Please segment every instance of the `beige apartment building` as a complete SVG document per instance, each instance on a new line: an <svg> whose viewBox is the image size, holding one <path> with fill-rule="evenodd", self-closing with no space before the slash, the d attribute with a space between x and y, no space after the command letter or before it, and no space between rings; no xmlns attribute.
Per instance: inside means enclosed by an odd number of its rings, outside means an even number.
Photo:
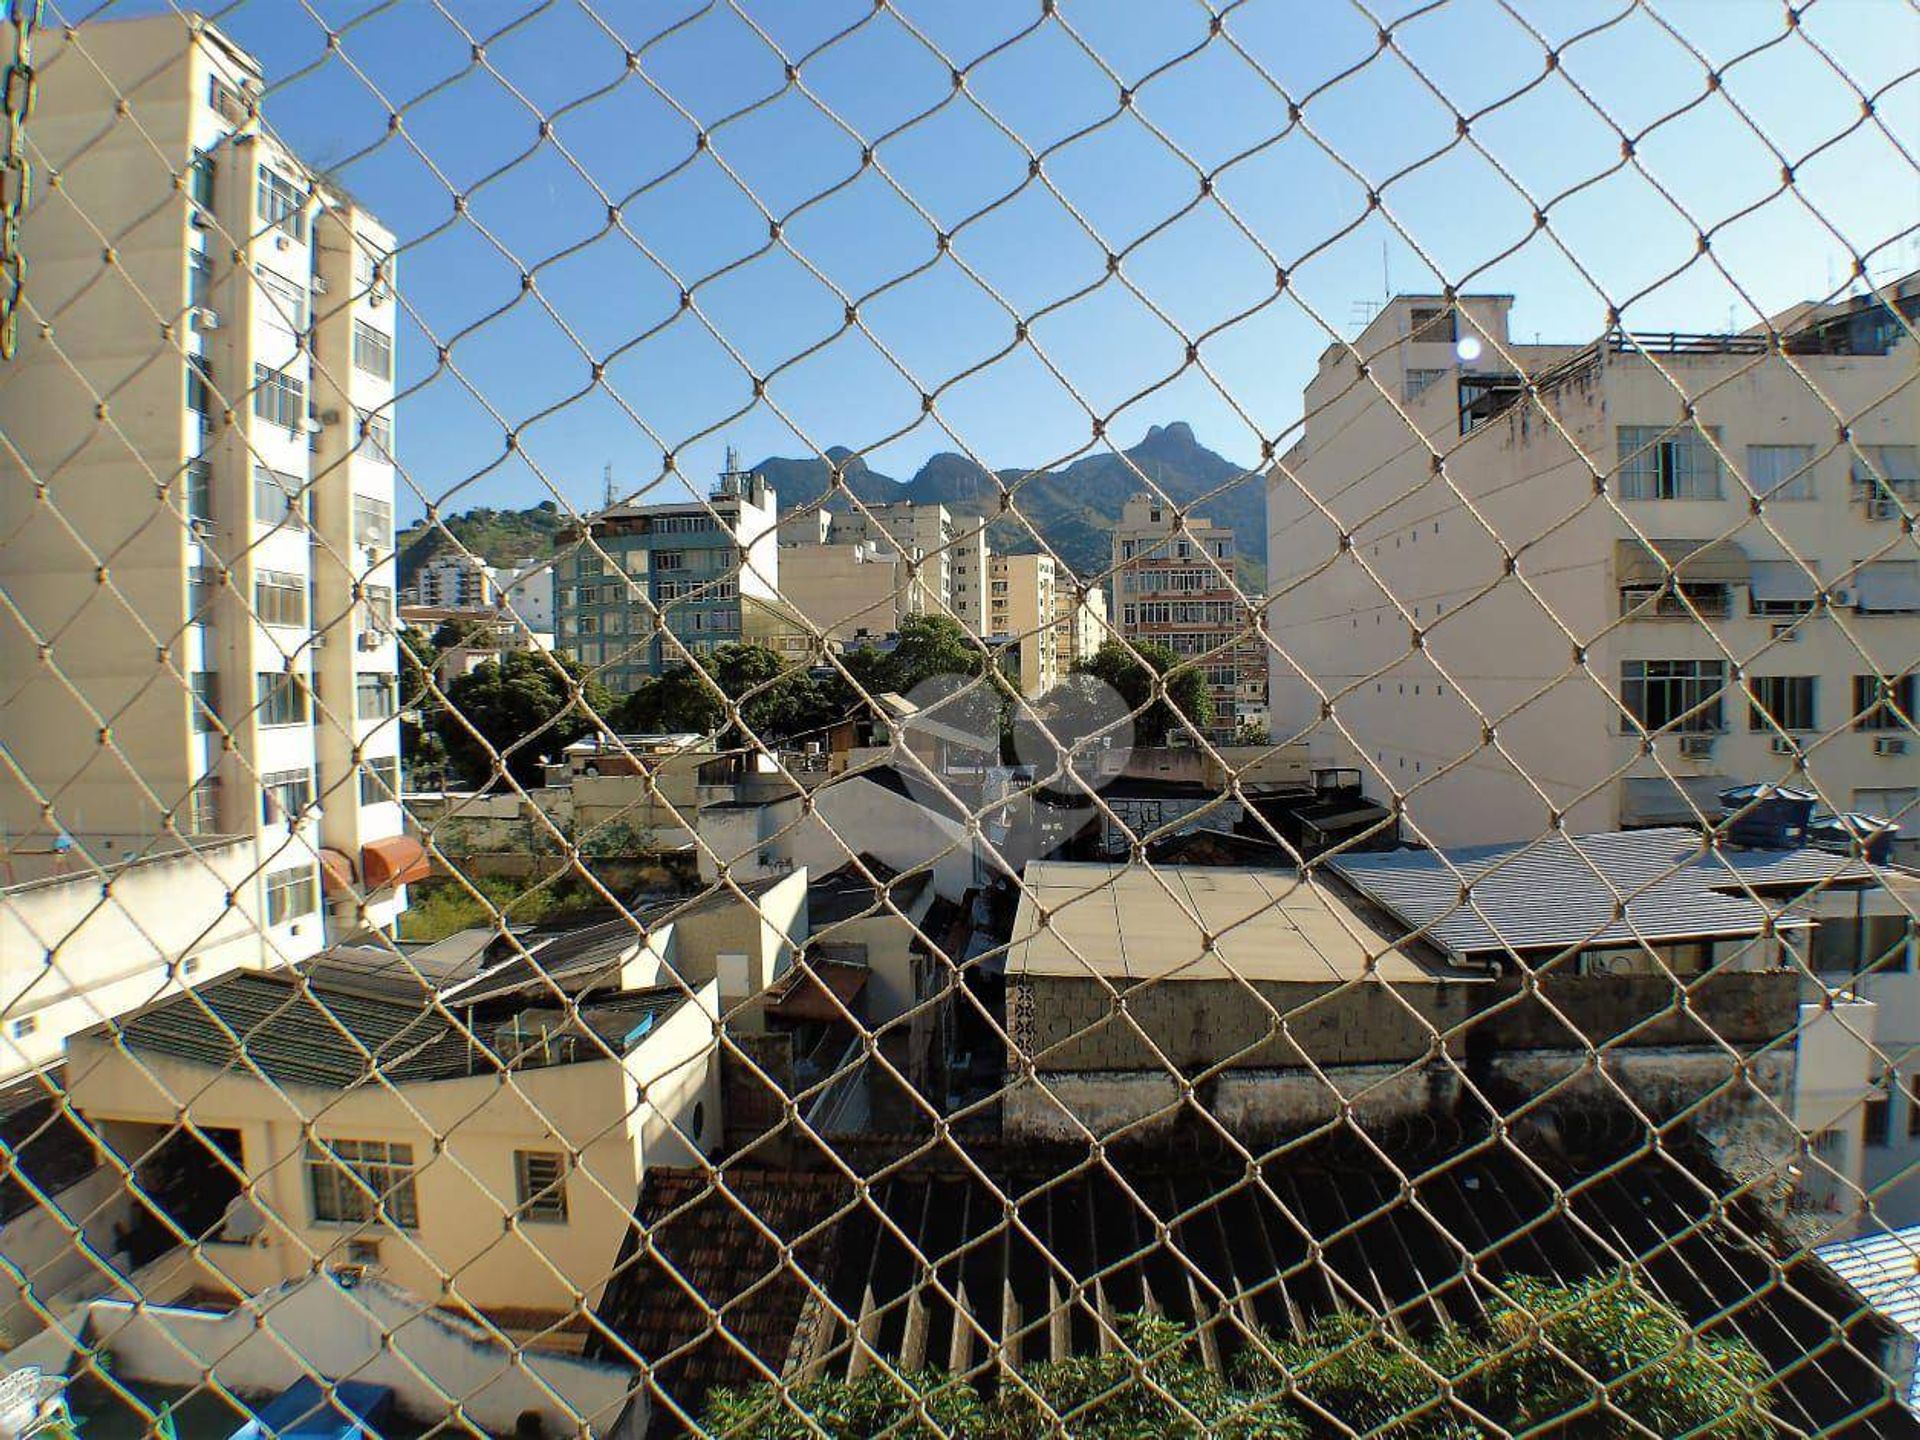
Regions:
<svg viewBox="0 0 1920 1440"><path fill-rule="evenodd" d="M1914 665L1920 653L1920 553L1908 518L1920 502L1920 411L1913 388L1920 286L1909 276L1877 298L1797 307L1768 333L1608 336L1589 346L1520 344L1508 332L1509 296L1397 297L1353 343L1369 366L1363 378L1346 344L1329 347L1305 396L1306 435L1268 479L1274 736L1306 736L1324 762L1362 767L1375 796L1404 796L1411 833L1438 845L1533 837L1560 823L1579 831L1697 822L1719 789L1740 782L1787 781L1817 789L1825 808L1920 820Z"/></svg>
<svg viewBox="0 0 1920 1440"><path fill-rule="evenodd" d="M1081 661L1089 659L1108 638L1111 633L1105 588L1097 584L1090 586L1083 597L1069 584L1056 585L1056 625L1055 650L1060 670L1064 673Z"/></svg>
<svg viewBox="0 0 1920 1440"><path fill-rule="evenodd" d="M902 617L928 609L925 590L912 582L907 565L891 549L883 550L864 541L847 544L783 545L780 549L779 590L786 604L831 640L857 645L896 634Z"/></svg>
<svg viewBox="0 0 1920 1440"><path fill-rule="evenodd" d="M0 467L0 584L18 610L0 621L0 732L20 769L0 785L0 824L16 844L37 835L238 835L258 838L258 872L241 882L276 957L310 954L335 930L392 924L421 862L399 811L393 556L394 302L390 234L346 196L333 192L271 135L258 115L259 65L204 21L173 14L41 34L33 143L60 185L38 185L23 227L37 323L22 325L19 356L0 369L0 420L11 446Z"/></svg>
<svg viewBox="0 0 1920 1440"><path fill-rule="evenodd" d="M865 504L864 511L815 511L794 515L781 522L779 543L786 548L864 544L874 556L894 558L917 567L918 594L902 613L948 613L973 635L989 635L986 600L988 558L985 519L954 513L943 505L896 501Z"/></svg>
<svg viewBox="0 0 1920 1440"><path fill-rule="evenodd" d="M1058 614L1062 589L1054 560L1045 554L993 555L988 562L989 588L988 637L1018 642L1018 683L1023 695L1038 696L1059 682L1072 661L1060 649Z"/></svg>
<svg viewBox="0 0 1920 1440"><path fill-rule="evenodd" d="M1112 577L1118 633L1130 641L1158 643L1204 671L1214 710L1206 738L1219 743L1231 742L1243 716L1265 718L1267 681L1262 648L1253 626L1257 608L1238 586L1237 541L1231 529L1172 506L1153 494L1141 493L1129 498L1113 534Z"/></svg>

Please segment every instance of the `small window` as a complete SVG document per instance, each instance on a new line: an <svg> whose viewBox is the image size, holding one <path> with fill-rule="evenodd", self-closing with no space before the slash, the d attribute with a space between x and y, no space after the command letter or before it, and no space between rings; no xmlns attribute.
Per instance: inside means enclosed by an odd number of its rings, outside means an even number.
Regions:
<svg viewBox="0 0 1920 1440"><path fill-rule="evenodd" d="M1454 343L1458 338L1457 312L1451 307L1416 307L1410 310L1410 339L1416 343Z"/></svg>
<svg viewBox="0 0 1920 1440"><path fill-rule="evenodd" d="M1920 494L1920 446L1908 445L1860 446L1861 454L1852 461L1851 470L1855 492L1871 504L1896 510L1898 499L1903 496L1910 506Z"/></svg>
<svg viewBox="0 0 1920 1440"><path fill-rule="evenodd" d="M277 672L258 672L257 677L257 722L264 727L301 725L307 723L309 716L309 693L305 682L301 677Z"/></svg>
<svg viewBox="0 0 1920 1440"><path fill-rule="evenodd" d="M32 1035L37 1030L37 1017L30 1016L15 1020L11 1026L11 1034L14 1039L21 1039Z"/></svg>
<svg viewBox="0 0 1920 1440"><path fill-rule="evenodd" d="M1920 729L1915 708L1916 675L1906 675L1887 679L1874 675L1855 675L1853 688L1854 729L1858 731L1908 731Z"/></svg>
<svg viewBox="0 0 1920 1440"><path fill-rule="evenodd" d="M1631 720L1622 725L1628 732L1634 729L1633 720L1648 731L1717 732L1723 728L1722 698L1725 685L1725 661L1714 660L1646 660L1621 663L1621 706Z"/></svg>
<svg viewBox="0 0 1920 1440"><path fill-rule="evenodd" d="M308 624L307 577L289 572L262 570L256 572L255 591L255 611L257 620L263 625L303 628Z"/></svg>
<svg viewBox="0 0 1920 1440"><path fill-rule="evenodd" d="M566 1179L568 1168L566 1155L556 1152L514 1151L517 1212L521 1219L551 1223L565 1223L568 1218Z"/></svg>
<svg viewBox="0 0 1920 1440"><path fill-rule="evenodd" d="M185 518L195 527L203 527L211 524L213 516L212 493L212 469L209 462L197 459L187 462L184 473L184 492Z"/></svg>
<svg viewBox="0 0 1920 1440"><path fill-rule="evenodd" d="M1749 445L1747 449L1747 483L1752 493L1764 502L1783 501L1812 501L1817 499L1814 480L1815 449L1810 445Z"/></svg>
<svg viewBox="0 0 1920 1440"><path fill-rule="evenodd" d="M269 874L266 878L266 919L269 926L278 925L314 913L318 907L318 888L316 874L311 866L300 866Z"/></svg>
<svg viewBox="0 0 1920 1440"><path fill-rule="evenodd" d="M1749 720L1749 729L1753 731L1771 731L1776 728L1790 732L1811 732L1817 730L1817 676L1762 676L1752 678L1749 683L1751 692Z"/></svg>
<svg viewBox="0 0 1920 1440"><path fill-rule="evenodd" d="M411 1144L393 1142L338 1139L307 1144L305 1160L313 1218L320 1223L355 1224L382 1222L405 1229L417 1229L419 1221Z"/></svg>
<svg viewBox="0 0 1920 1440"><path fill-rule="evenodd" d="M256 364L254 374L253 412L255 416L290 431L298 432L305 428L306 414L306 392L303 380L267 366Z"/></svg>
<svg viewBox="0 0 1920 1440"><path fill-rule="evenodd" d="M1863 1144L1870 1148L1883 1148L1889 1144L1891 1124L1891 1094L1888 1078L1883 1075L1877 1079L1863 1104L1862 1123Z"/></svg>
<svg viewBox="0 0 1920 1440"><path fill-rule="evenodd" d="M305 332L309 324L309 292L304 284L286 277L265 266L256 266L257 303L261 313L281 327L295 333Z"/></svg>
<svg viewBox="0 0 1920 1440"><path fill-rule="evenodd" d="M399 757L390 755L364 758L359 773L359 795L361 804L366 805L393 802L400 795Z"/></svg>
<svg viewBox="0 0 1920 1440"><path fill-rule="evenodd" d="M358 545L384 550L391 549L393 544L393 512L391 502L364 495L355 495L353 503L354 538Z"/></svg>
<svg viewBox="0 0 1920 1440"><path fill-rule="evenodd" d="M193 835L204 836L219 833L219 783L216 777L206 776L196 782L188 796L188 829Z"/></svg>
<svg viewBox="0 0 1920 1440"><path fill-rule="evenodd" d="M390 672L360 673L356 678L356 715L360 720L392 717L397 711L397 677Z"/></svg>
<svg viewBox="0 0 1920 1440"><path fill-rule="evenodd" d="M353 341L353 363L358 369L383 379L391 379L393 374L393 339L387 333L363 321L355 321Z"/></svg>
<svg viewBox="0 0 1920 1440"><path fill-rule="evenodd" d="M259 168L256 196L256 213L259 220L301 241L306 239L305 196L296 182L265 165Z"/></svg>
<svg viewBox="0 0 1920 1440"><path fill-rule="evenodd" d="M382 464L394 464L393 445L393 428L391 416L386 414L368 414L362 419L362 443L360 454Z"/></svg>
<svg viewBox="0 0 1920 1440"><path fill-rule="evenodd" d="M1711 438L1718 433L1690 426L1679 429L1643 426L1620 426L1617 433L1619 490L1622 500L1710 500L1722 498L1721 464Z"/></svg>
<svg viewBox="0 0 1920 1440"><path fill-rule="evenodd" d="M218 723L218 676L216 672L203 670L194 672L191 677L192 709L192 724L195 731L201 733L212 732Z"/></svg>
<svg viewBox="0 0 1920 1440"><path fill-rule="evenodd" d="M290 523L297 523L305 519L304 484L299 478L274 471L263 466L256 465L253 472L255 521L259 524L274 528Z"/></svg>
<svg viewBox="0 0 1920 1440"><path fill-rule="evenodd" d="M209 308L211 304L212 278L213 266L211 256L200 250L190 250L188 254L188 306L193 309Z"/></svg>
<svg viewBox="0 0 1920 1440"><path fill-rule="evenodd" d="M314 783L312 773L306 769L268 773L261 778L263 824L296 824L313 804Z"/></svg>
<svg viewBox="0 0 1920 1440"><path fill-rule="evenodd" d="M189 198L195 207L205 214L214 210L216 194L215 184L216 168L213 156L206 151L196 149L189 166L188 183Z"/></svg>
<svg viewBox="0 0 1920 1440"><path fill-rule="evenodd" d="M204 418L210 418L216 406L213 364L206 356L192 354L187 357L186 384L186 405L190 411Z"/></svg>

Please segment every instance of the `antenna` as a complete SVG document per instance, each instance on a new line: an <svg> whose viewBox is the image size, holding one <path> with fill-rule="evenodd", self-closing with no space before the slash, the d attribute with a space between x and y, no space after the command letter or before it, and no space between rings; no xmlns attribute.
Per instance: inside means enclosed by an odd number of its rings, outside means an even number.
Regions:
<svg viewBox="0 0 1920 1440"><path fill-rule="evenodd" d="M610 462L603 467L604 495L604 503L606 508L611 508L615 502L615 491L612 466Z"/></svg>
<svg viewBox="0 0 1920 1440"><path fill-rule="evenodd" d="M1388 240L1383 236L1381 243L1383 290L1383 305L1391 302L1393 294L1390 272L1389 249Z"/></svg>

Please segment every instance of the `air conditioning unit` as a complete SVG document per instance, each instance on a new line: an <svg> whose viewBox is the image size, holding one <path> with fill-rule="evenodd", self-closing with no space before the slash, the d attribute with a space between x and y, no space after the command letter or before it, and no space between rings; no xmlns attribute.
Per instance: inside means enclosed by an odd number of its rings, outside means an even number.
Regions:
<svg viewBox="0 0 1920 1440"><path fill-rule="evenodd" d="M336 408L321 411L319 415L320 422L324 425L336 425L340 423L341 417L340 411Z"/></svg>
<svg viewBox="0 0 1920 1440"><path fill-rule="evenodd" d="M326 631L315 631L310 642L312 648L316 651L325 648L327 641Z"/></svg>
<svg viewBox="0 0 1920 1440"><path fill-rule="evenodd" d="M206 307L200 307L193 312L191 322L194 329L202 333L216 331L221 327L221 318L217 311Z"/></svg>
<svg viewBox="0 0 1920 1440"><path fill-rule="evenodd" d="M1775 736L1771 742L1771 749L1774 754L1786 756L1794 754L1797 748L1790 738L1782 736Z"/></svg>
<svg viewBox="0 0 1920 1440"><path fill-rule="evenodd" d="M1882 736L1876 738L1874 744L1874 754L1882 756L1906 756L1909 750L1909 743L1906 737L1898 736Z"/></svg>
<svg viewBox="0 0 1920 1440"><path fill-rule="evenodd" d="M1776 623L1770 627L1770 636L1772 640L1781 643L1799 643L1802 637L1799 628L1791 623Z"/></svg>
<svg viewBox="0 0 1920 1440"><path fill-rule="evenodd" d="M1679 752L1682 757L1701 759L1710 757L1714 750L1716 737L1711 735L1684 735L1679 740Z"/></svg>

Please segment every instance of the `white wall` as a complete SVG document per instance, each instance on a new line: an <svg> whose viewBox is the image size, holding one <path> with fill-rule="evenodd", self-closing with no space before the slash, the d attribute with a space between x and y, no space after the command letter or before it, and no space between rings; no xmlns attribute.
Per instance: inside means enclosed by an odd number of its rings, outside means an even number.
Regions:
<svg viewBox="0 0 1920 1440"><path fill-rule="evenodd" d="M51 1197L49 1206L35 1204L0 1228L0 1343L11 1344L43 1328L43 1308L57 1313L63 1295L99 1293L111 1275L103 1262L110 1260L114 1227L132 1208L119 1170L104 1165ZM36 1302L26 1299L29 1286ZM100 1258L89 1254L88 1245Z"/></svg>

